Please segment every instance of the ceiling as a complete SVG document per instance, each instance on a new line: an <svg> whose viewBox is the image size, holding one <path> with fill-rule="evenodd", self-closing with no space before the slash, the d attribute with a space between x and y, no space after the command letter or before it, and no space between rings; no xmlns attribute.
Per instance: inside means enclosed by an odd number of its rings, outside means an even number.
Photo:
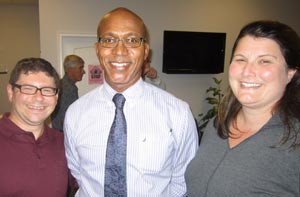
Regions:
<svg viewBox="0 0 300 197"><path fill-rule="evenodd" d="M38 4L38 0L0 0L0 4L21 4L26 5L26 4L30 5L34 4Z"/></svg>

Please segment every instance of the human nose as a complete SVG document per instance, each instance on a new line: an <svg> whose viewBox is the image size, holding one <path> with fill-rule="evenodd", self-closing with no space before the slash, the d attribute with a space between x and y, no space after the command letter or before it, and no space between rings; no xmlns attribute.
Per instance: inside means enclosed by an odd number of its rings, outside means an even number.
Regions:
<svg viewBox="0 0 300 197"><path fill-rule="evenodd" d="M255 71L255 64L251 63L252 62L247 62L244 66L242 72L242 74L246 76L253 75L254 75Z"/></svg>
<svg viewBox="0 0 300 197"><path fill-rule="evenodd" d="M123 39L119 39L118 38L117 43L115 48L113 48L114 53L120 55L122 55L127 54L128 50L126 46L125 48L124 41Z"/></svg>
<svg viewBox="0 0 300 197"><path fill-rule="evenodd" d="M41 90L42 91L41 89L37 89L36 93L34 94L34 98L36 98L38 100L43 100L44 99L44 95L43 97Z"/></svg>

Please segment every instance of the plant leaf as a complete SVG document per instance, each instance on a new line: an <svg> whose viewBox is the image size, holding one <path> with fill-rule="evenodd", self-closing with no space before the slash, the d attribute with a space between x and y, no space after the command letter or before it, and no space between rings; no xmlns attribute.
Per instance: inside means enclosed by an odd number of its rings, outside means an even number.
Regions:
<svg viewBox="0 0 300 197"><path fill-rule="evenodd" d="M217 84L221 84L222 80L220 79L219 81L217 78L213 77L214 82Z"/></svg>
<svg viewBox="0 0 300 197"><path fill-rule="evenodd" d="M221 85L222 80L219 80L215 77L212 78L214 82L216 87L213 86L206 89L206 94L210 93L211 96L206 97L205 99L207 102L207 103L211 105L211 109L210 109L204 114L202 113L198 115L198 120L197 122L199 131L200 131L204 128L205 128L210 119L214 118L216 115L218 111L218 107L220 103L220 100L223 96L222 92L220 88L220 83Z"/></svg>
<svg viewBox="0 0 300 197"><path fill-rule="evenodd" d="M207 97L206 100L207 100L209 104L216 105L214 104L219 104L219 100L217 98Z"/></svg>

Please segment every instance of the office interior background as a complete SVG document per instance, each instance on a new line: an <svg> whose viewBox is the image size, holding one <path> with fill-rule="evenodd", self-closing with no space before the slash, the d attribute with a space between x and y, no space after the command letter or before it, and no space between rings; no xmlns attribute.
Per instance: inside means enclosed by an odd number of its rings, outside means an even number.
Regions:
<svg viewBox="0 0 300 197"><path fill-rule="evenodd" d="M173 0L50 0L0 0L0 72L8 74L0 74L0 114L10 110L10 105L7 98L6 89L10 72L18 60L25 57L41 57L47 59L62 75L62 58L68 51L69 44L73 42L81 46L81 42L88 43L87 47L91 48L87 57L95 55L93 50L98 22L105 13L117 7L126 7L137 13L146 22L150 35L150 46L152 50L152 64L158 71L159 75L164 81L169 92L189 103L195 118L200 113L205 113L210 107L205 100L207 96L206 89L213 84L212 76L223 80L221 90L225 91L227 87L227 72L233 43L242 26L254 20L259 20L263 19L280 21L289 25L300 35L300 0L294 0L283 1L279 0ZM163 50L163 30L206 32L226 32L226 43L224 73L218 74L167 74L162 72ZM81 94L95 87L83 81L79 85ZM96 64L95 59L85 61ZM184 49L178 47L179 51Z"/></svg>

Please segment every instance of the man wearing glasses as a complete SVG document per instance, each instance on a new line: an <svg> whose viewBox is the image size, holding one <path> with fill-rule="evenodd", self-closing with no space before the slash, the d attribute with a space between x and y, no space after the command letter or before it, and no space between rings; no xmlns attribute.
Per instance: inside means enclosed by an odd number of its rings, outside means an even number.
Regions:
<svg viewBox="0 0 300 197"><path fill-rule="evenodd" d="M67 111L64 128L66 153L69 167L79 186L76 196L84 197L95 196L161 196L165 197L183 196L186 191L184 173L187 165L194 156L197 149L198 137L194 119L187 103L175 97L162 89L153 86L143 81L142 77L143 63L149 54L149 45L146 35L146 28L141 18L131 11L125 8L117 8L104 16L98 25L98 41L95 45L96 52L101 66L104 70L105 81L102 85L83 96L73 103Z"/></svg>
<svg viewBox="0 0 300 197"><path fill-rule="evenodd" d="M53 111L57 102L59 77L57 73L50 63L40 58L27 58L19 61L12 71L7 88L7 92L9 100L12 104L10 113L5 113L0 122L0 156L1 160L0 165L0 196L22 196L65 197L67 192L68 184L68 169L64 151L63 138L62 133L48 127L44 122Z"/></svg>

